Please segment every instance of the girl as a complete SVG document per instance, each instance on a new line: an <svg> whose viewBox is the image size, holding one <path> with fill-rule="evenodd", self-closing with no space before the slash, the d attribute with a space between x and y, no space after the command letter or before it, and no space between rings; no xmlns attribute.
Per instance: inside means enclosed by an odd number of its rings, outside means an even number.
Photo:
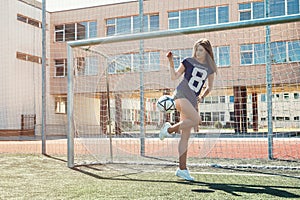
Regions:
<svg viewBox="0 0 300 200"><path fill-rule="evenodd" d="M193 49L192 57L188 57L183 60L177 70L174 69L173 53L168 51L167 55L170 65L170 74L172 81L180 78L184 73L184 77L177 87L173 95L175 102L176 108L180 113L180 122L172 125L168 122L165 123L160 132L159 137L162 140L170 134L173 133L181 133L181 136L178 147L179 157L179 166L175 173L175 175L189 181L194 181L194 178L190 174L187 168L187 155L188 141L193 127L197 127L201 122L201 119L197 111L197 102L199 102L210 93L213 87L214 75L217 71L217 68L214 59L212 48L209 40L204 38L199 40L194 44ZM202 93L203 86L207 79L207 85Z"/></svg>

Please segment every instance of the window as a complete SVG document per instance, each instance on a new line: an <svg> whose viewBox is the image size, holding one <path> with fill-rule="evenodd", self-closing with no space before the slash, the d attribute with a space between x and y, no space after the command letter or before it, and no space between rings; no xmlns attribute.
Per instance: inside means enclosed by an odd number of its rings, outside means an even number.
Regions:
<svg viewBox="0 0 300 200"><path fill-rule="evenodd" d="M219 47L215 47L213 51L214 53L214 55L215 61L218 67L221 67L230 66L230 47L228 46L221 46Z"/></svg>
<svg viewBox="0 0 300 200"><path fill-rule="evenodd" d="M248 65L253 64L253 46L251 45L241 45L240 47L241 61L241 65Z"/></svg>
<svg viewBox="0 0 300 200"><path fill-rule="evenodd" d="M217 8L218 14L217 13L218 19L218 23L224 23L229 22L229 7L227 6L222 6Z"/></svg>
<svg viewBox="0 0 300 200"><path fill-rule="evenodd" d="M212 112L212 121L216 122L219 121L219 112Z"/></svg>
<svg viewBox="0 0 300 200"><path fill-rule="evenodd" d="M97 37L97 25L96 21L92 21L90 22L81 22L69 24L57 25L55 27L55 41L58 42L70 41L77 40L92 38Z"/></svg>
<svg viewBox="0 0 300 200"><path fill-rule="evenodd" d="M75 39L76 30L75 28L75 24L66 24L65 27L65 41L74 41Z"/></svg>
<svg viewBox="0 0 300 200"><path fill-rule="evenodd" d="M271 0L269 1L270 7L270 14L269 16L271 17L285 15L295 14L299 13L299 0Z"/></svg>
<svg viewBox="0 0 300 200"><path fill-rule="evenodd" d="M174 29L179 28L179 18L180 20L179 15L179 11L177 12L169 12L168 15L169 29Z"/></svg>
<svg viewBox="0 0 300 200"><path fill-rule="evenodd" d="M265 44L263 43L261 44L254 44L254 64L265 64Z"/></svg>
<svg viewBox="0 0 300 200"><path fill-rule="evenodd" d="M109 68L108 70L110 74L117 73L123 73L136 71L140 71L140 54L136 53L134 54L126 54L118 55L107 60ZM142 70L147 71L156 71L160 69L160 58L159 60L160 55L159 52L146 52L143 54L143 58L142 60L144 61L143 66L146 67Z"/></svg>
<svg viewBox="0 0 300 200"><path fill-rule="evenodd" d="M261 102L266 102L266 94L261 94Z"/></svg>
<svg viewBox="0 0 300 200"><path fill-rule="evenodd" d="M265 13L264 8L264 2L254 2L250 3L245 3L239 4L239 10L240 16L239 14L240 20L241 21L254 19L263 18Z"/></svg>
<svg viewBox="0 0 300 200"><path fill-rule="evenodd" d="M235 121L235 116L234 112L230 112L230 121Z"/></svg>
<svg viewBox="0 0 300 200"><path fill-rule="evenodd" d="M130 17L115 18L106 20L106 32L107 36L118 35L135 33L140 32L140 20L139 16L128 16ZM142 31L146 32L159 30L159 15L157 14L154 14L150 15L144 15L143 22L144 20L144 24L143 26L144 30Z"/></svg>
<svg viewBox="0 0 300 200"><path fill-rule="evenodd" d="M288 100L290 97L289 93L284 93L283 95L283 99Z"/></svg>
<svg viewBox="0 0 300 200"><path fill-rule="evenodd" d="M230 96L229 99L230 103L234 103L234 96Z"/></svg>
<svg viewBox="0 0 300 200"><path fill-rule="evenodd" d="M55 113L58 114L66 114L67 112L67 97L55 97Z"/></svg>
<svg viewBox="0 0 300 200"><path fill-rule="evenodd" d="M220 103L226 103L226 97L224 96L220 96L219 99Z"/></svg>
<svg viewBox="0 0 300 200"><path fill-rule="evenodd" d="M83 39L92 38L97 36L97 26L96 22L79 22L81 23L77 23L77 38L78 40Z"/></svg>
<svg viewBox="0 0 300 200"><path fill-rule="evenodd" d="M25 16L18 14L17 15L17 20L31 25L36 27L40 28L42 27L42 23L39 21Z"/></svg>
<svg viewBox="0 0 300 200"><path fill-rule="evenodd" d="M173 29L189 27L212 24L224 23L229 21L229 11L228 6L221 6L219 7L211 7L195 9L185 10L180 11L170 12L168 14L169 29Z"/></svg>
<svg viewBox="0 0 300 200"><path fill-rule="evenodd" d="M291 62L299 62L300 60L300 41L298 40L296 41L288 42L288 61Z"/></svg>
<svg viewBox="0 0 300 200"><path fill-rule="evenodd" d="M132 121L133 120L132 117L132 110L128 109L122 109L122 120L125 121Z"/></svg>
<svg viewBox="0 0 300 200"><path fill-rule="evenodd" d="M42 58L37 56L32 55L20 52L16 52L16 58L21 60L28 61L36 63L41 64L42 60Z"/></svg>
<svg viewBox="0 0 300 200"><path fill-rule="evenodd" d="M241 65L245 65L260 64L264 64L265 62L265 45L263 44L247 44L245 45L241 45L240 48L241 61Z"/></svg>
<svg viewBox="0 0 300 200"><path fill-rule="evenodd" d="M282 63L287 62L286 47L286 43L284 42L272 42L271 45L271 62L274 63Z"/></svg>
<svg viewBox="0 0 300 200"><path fill-rule="evenodd" d="M300 96L299 93L294 93L294 99L299 99Z"/></svg>
<svg viewBox="0 0 300 200"><path fill-rule="evenodd" d="M160 58L159 60L160 55L159 52L149 52L145 53L144 63L145 69L144 67L144 71L158 71L160 68Z"/></svg>
<svg viewBox="0 0 300 200"><path fill-rule="evenodd" d="M199 17L200 25L216 24L217 23L216 12L216 8L214 7L211 7L207 8L201 8L199 11Z"/></svg>
<svg viewBox="0 0 300 200"><path fill-rule="evenodd" d="M208 122L212 121L211 112L205 112L204 115L204 121Z"/></svg>
<svg viewBox="0 0 300 200"><path fill-rule="evenodd" d="M295 40L297 41L285 42L284 41L272 42L270 45L271 51L271 62L274 63L300 62L300 40ZM259 44L250 44L242 45L240 46L241 60L241 65L263 64L265 63L265 45L266 44L263 43Z"/></svg>
<svg viewBox="0 0 300 200"><path fill-rule="evenodd" d="M65 40L64 37L64 25L59 25L55 26L55 41L57 42L61 42Z"/></svg>
<svg viewBox="0 0 300 200"><path fill-rule="evenodd" d="M197 26L197 10L185 10L180 12L180 28L190 27Z"/></svg>
<svg viewBox="0 0 300 200"><path fill-rule="evenodd" d="M285 15L285 1L287 0L271 0L269 1L270 7L270 12L269 16L273 17L276 16Z"/></svg>
<svg viewBox="0 0 300 200"><path fill-rule="evenodd" d="M67 76L67 60L65 59L59 59L55 60L55 73L54 77L63 77Z"/></svg>
<svg viewBox="0 0 300 200"><path fill-rule="evenodd" d="M99 59L98 61L97 57L91 56L87 57L82 57L76 58L77 71L77 75L81 76L86 75L97 75L98 73Z"/></svg>
<svg viewBox="0 0 300 200"><path fill-rule="evenodd" d="M287 13L288 15L295 14L299 13L299 8L300 8L299 4L299 0L287 0Z"/></svg>

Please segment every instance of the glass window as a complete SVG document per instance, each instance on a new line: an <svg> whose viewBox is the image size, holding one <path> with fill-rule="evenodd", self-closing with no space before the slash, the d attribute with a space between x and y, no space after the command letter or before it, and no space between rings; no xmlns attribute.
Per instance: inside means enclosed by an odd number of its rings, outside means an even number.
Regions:
<svg viewBox="0 0 300 200"><path fill-rule="evenodd" d="M234 96L230 96L229 99L230 103L234 103Z"/></svg>
<svg viewBox="0 0 300 200"><path fill-rule="evenodd" d="M67 97L55 97L55 113L58 114L66 114L67 112Z"/></svg>
<svg viewBox="0 0 300 200"><path fill-rule="evenodd" d="M201 8L199 11L199 17L200 25L216 24L216 9L215 7L212 7L208 8Z"/></svg>
<svg viewBox="0 0 300 200"><path fill-rule="evenodd" d="M264 18L265 14L265 11L264 2L254 2L252 3L253 11L253 19Z"/></svg>
<svg viewBox="0 0 300 200"><path fill-rule="evenodd" d="M140 32L140 17L138 16L132 16L128 17L119 18L111 19L107 19L106 24L107 32L107 36L109 36L117 34L121 35L122 34L127 34L136 33ZM159 30L159 17L158 13L153 15L144 15L143 20L144 23L143 28L145 32Z"/></svg>
<svg viewBox="0 0 300 200"><path fill-rule="evenodd" d="M286 43L284 42L274 42L272 43L271 44L271 55L272 63L282 63L287 62L286 49Z"/></svg>
<svg viewBox="0 0 300 200"><path fill-rule="evenodd" d="M127 17L123 18L117 18L116 21L117 30L117 34L127 34L131 33L131 17Z"/></svg>
<svg viewBox="0 0 300 200"><path fill-rule="evenodd" d="M116 31L116 19L108 19L106 23L106 27L107 31L106 29L107 33L107 36L115 35Z"/></svg>
<svg viewBox="0 0 300 200"><path fill-rule="evenodd" d="M241 61L241 65L248 65L253 63L253 49L252 45L241 45L240 47Z"/></svg>
<svg viewBox="0 0 300 200"><path fill-rule="evenodd" d="M299 93L294 93L294 99L299 99L300 96Z"/></svg>
<svg viewBox="0 0 300 200"><path fill-rule="evenodd" d="M168 15L169 29L174 29L179 28L179 12L169 12Z"/></svg>
<svg viewBox="0 0 300 200"><path fill-rule="evenodd" d="M140 32L140 17L138 16L133 16L133 33L137 33Z"/></svg>
<svg viewBox="0 0 300 200"><path fill-rule="evenodd" d="M74 41L75 39L75 24L66 24L65 27L65 41Z"/></svg>
<svg viewBox="0 0 300 200"><path fill-rule="evenodd" d="M55 41L58 42L64 41L64 25L59 25L55 26Z"/></svg>
<svg viewBox="0 0 300 200"><path fill-rule="evenodd" d="M180 27L182 28L186 27L190 27L197 26L197 10L184 10L186 11L181 11L180 16Z"/></svg>
<svg viewBox="0 0 300 200"><path fill-rule="evenodd" d="M299 0L287 0L287 10L288 8L287 13L288 15L292 14L296 14L299 13Z"/></svg>
<svg viewBox="0 0 300 200"><path fill-rule="evenodd" d="M229 22L229 7L227 6L221 6L223 7L218 7L218 23L224 23Z"/></svg>
<svg viewBox="0 0 300 200"><path fill-rule="evenodd" d="M89 38L93 38L97 37L97 22L95 21L91 21L93 22L89 22Z"/></svg>
<svg viewBox="0 0 300 200"><path fill-rule="evenodd" d="M226 96L221 96L219 97L220 103L225 103L226 98L224 97Z"/></svg>
<svg viewBox="0 0 300 200"><path fill-rule="evenodd" d="M148 16L144 16L143 20L144 24L143 29L144 32L148 32L149 30L149 23Z"/></svg>
<svg viewBox="0 0 300 200"><path fill-rule="evenodd" d="M160 56L159 52L149 52L149 64L148 71L156 71L160 69Z"/></svg>
<svg viewBox="0 0 300 200"><path fill-rule="evenodd" d="M271 17L285 15L285 0L269 0L270 9L270 13L269 16Z"/></svg>
<svg viewBox="0 0 300 200"><path fill-rule="evenodd" d="M230 47L228 46L222 46L217 48L218 50L217 60L217 64L219 67L226 66L230 66Z"/></svg>
<svg viewBox="0 0 300 200"><path fill-rule="evenodd" d="M220 121L219 120L219 112L212 112L212 117L214 122Z"/></svg>
<svg viewBox="0 0 300 200"><path fill-rule="evenodd" d="M204 121L209 122L212 120L211 113L209 112L205 112L204 115Z"/></svg>
<svg viewBox="0 0 300 200"><path fill-rule="evenodd" d="M77 39L79 40L88 38L88 33L87 29L88 27L88 23L86 22L79 22L81 23L77 23Z"/></svg>
<svg viewBox="0 0 300 200"><path fill-rule="evenodd" d="M264 64L265 62L265 44L254 44L254 64Z"/></svg>
<svg viewBox="0 0 300 200"><path fill-rule="evenodd" d="M250 20L251 18L251 3L242 3L244 4L239 4L240 20L241 21L246 20Z"/></svg>
<svg viewBox="0 0 300 200"><path fill-rule="evenodd" d="M265 14L264 9L264 2L263 1L261 2L246 3L240 4L239 3L240 21L247 20L262 18L263 18Z"/></svg>
<svg viewBox="0 0 300 200"><path fill-rule="evenodd" d="M266 102L266 94L261 94L261 102Z"/></svg>
<svg viewBox="0 0 300 200"><path fill-rule="evenodd" d="M58 59L56 60L55 61L55 77L63 77L67 76L67 60L65 59Z"/></svg>
<svg viewBox="0 0 300 200"><path fill-rule="evenodd" d="M159 30L159 15L151 15L150 18L150 31L155 31Z"/></svg>
<svg viewBox="0 0 300 200"><path fill-rule="evenodd" d="M27 17L23 16L18 14L17 16L17 20L21 21L22 22L27 23Z"/></svg>
<svg viewBox="0 0 300 200"><path fill-rule="evenodd" d="M287 100L287 98L288 100L290 96L289 93L284 93L283 95L283 99Z"/></svg>
<svg viewBox="0 0 300 200"><path fill-rule="evenodd" d="M291 41L293 42L288 42L288 56L289 60L287 61L292 62L299 62L300 60L300 41Z"/></svg>
<svg viewBox="0 0 300 200"><path fill-rule="evenodd" d="M89 56L91 57L86 57L85 68L85 75L96 75L98 74L98 70L99 62L98 58L94 56Z"/></svg>

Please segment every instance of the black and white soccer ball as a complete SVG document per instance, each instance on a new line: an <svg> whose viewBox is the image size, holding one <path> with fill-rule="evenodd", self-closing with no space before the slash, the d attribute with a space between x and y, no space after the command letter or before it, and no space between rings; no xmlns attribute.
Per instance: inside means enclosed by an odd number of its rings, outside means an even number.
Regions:
<svg viewBox="0 0 300 200"><path fill-rule="evenodd" d="M164 95L162 96L157 100L156 105L158 109L162 112L170 113L171 112L175 110L175 102L172 96L168 95Z"/></svg>

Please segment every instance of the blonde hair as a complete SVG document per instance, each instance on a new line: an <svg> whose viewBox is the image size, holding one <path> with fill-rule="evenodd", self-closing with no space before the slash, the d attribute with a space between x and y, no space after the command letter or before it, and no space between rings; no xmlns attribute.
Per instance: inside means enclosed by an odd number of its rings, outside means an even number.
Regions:
<svg viewBox="0 0 300 200"><path fill-rule="evenodd" d="M217 67L215 63L214 58L213 52L211 44L209 40L205 38L202 38L195 42L195 43L193 47L193 52L192 56L195 57L196 57L196 51L198 47L198 45L200 45L205 49L209 56L206 56L206 61L209 66L211 66L214 72L217 72Z"/></svg>

